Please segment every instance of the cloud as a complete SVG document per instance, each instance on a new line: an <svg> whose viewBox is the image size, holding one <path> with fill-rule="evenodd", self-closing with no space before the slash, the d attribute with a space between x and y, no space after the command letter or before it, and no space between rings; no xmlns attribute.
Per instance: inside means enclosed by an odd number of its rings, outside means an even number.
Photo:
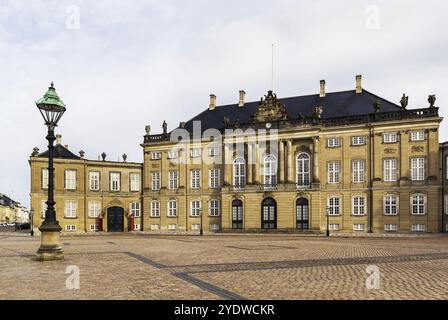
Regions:
<svg viewBox="0 0 448 320"><path fill-rule="evenodd" d="M1 98L0 129L2 140L0 191L13 194L20 202L29 203L29 167L27 161L33 147L45 148L45 130L34 103L45 91L50 81L54 81L58 92L69 108L58 130L72 151L85 150L88 158L96 159L103 150L111 160L127 152L129 161L142 161L141 143L145 125L150 124L156 133L165 119L171 129L206 108L210 92L218 95L218 104L236 103L239 89L245 89L249 100L257 100L271 87L271 44L275 42L275 90L280 97L317 93L319 79L326 79L328 91L354 89L354 75L363 73L365 88L397 103L404 91L410 96L410 107L426 107L428 94L437 93L437 106L444 106L448 93L446 78L448 63L444 53L448 50L443 31L448 29L448 23L442 14L448 7L443 1L361 1L357 0L333 1L133 1L132 5L126 1L43 1L3 0L0 9L0 94ZM379 10L379 30L366 29L366 7L376 5ZM79 7L80 30L66 29L68 6ZM448 128L443 124L440 134L441 141L448 138ZM440 113L446 117L446 111L441 107Z"/></svg>

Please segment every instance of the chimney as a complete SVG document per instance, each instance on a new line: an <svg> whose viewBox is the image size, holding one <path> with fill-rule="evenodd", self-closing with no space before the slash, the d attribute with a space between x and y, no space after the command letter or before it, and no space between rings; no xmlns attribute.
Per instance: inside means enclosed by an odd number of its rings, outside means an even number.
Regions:
<svg viewBox="0 0 448 320"><path fill-rule="evenodd" d="M209 110L214 110L216 107L216 95L212 94L210 94L210 101Z"/></svg>
<svg viewBox="0 0 448 320"><path fill-rule="evenodd" d="M56 137L56 145L60 145L61 143L62 135L61 134L57 134Z"/></svg>
<svg viewBox="0 0 448 320"><path fill-rule="evenodd" d="M356 92L357 94L362 93L362 75L357 75L356 78Z"/></svg>
<svg viewBox="0 0 448 320"><path fill-rule="evenodd" d="M325 87L325 80L320 80L320 88L319 97L321 97L321 98L326 96Z"/></svg>
<svg viewBox="0 0 448 320"><path fill-rule="evenodd" d="M239 102L238 106L241 107L243 107L245 103L245 96L246 94L244 90L240 90L239 93Z"/></svg>

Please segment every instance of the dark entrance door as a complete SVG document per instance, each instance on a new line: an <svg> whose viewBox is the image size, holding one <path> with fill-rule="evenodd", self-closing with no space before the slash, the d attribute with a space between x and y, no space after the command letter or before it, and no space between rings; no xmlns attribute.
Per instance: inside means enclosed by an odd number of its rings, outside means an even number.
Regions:
<svg viewBox="0 0 448 320"><path fill-rule="evenodd" d="M112 207L107 209L107 216L108 232L123 232L124 230L124 209L120 207Z"/></svg>
<svg viewBox="0 0 448 320"><path fill-rule="evenodd" d="M308 199L304 198L298 198L296 202L296 225L297 229L303 229L301 230L309 229L309 204Z"/></svg>
<svg viewBox="0 0 448 320"><path fill-rule="evenodd" d="M276 229L277 223L277 209L275 200L271 198L266 198L268 199L263 200L261 208L261 215L262 229Z"/></svg>
<svg viewBox="0 0 448 320"><path fill-rule="evenodd" d="M243 204L241 200L234 200L232 203L232 228L235 229L242 229L243 227Z"/></svg>

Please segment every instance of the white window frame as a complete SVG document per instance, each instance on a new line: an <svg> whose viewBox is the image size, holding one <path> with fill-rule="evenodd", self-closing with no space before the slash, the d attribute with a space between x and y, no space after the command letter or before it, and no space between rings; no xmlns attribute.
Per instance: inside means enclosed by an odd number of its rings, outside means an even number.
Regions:
<svg viewBox="0 0 448 320"><path fill-rule="evenodd" d="M66 225L65 228L66 231L75 231L77 230L76 225Z"/></svg>
<svg viewBox="0 0 448 320"><path fill-rule="evenodd" d="M216 217L220 216L220 201L217 199L211 199L209 202L209 216L212 217Z"/></svg>
<svg viewBox="0 0 448 320"><path fill-rule="evenodd" d="M48 168L42 168L41 173L41 188L44 189L48 189L49 179L49 173Z"/></svg>
<svg viewBox="0 0 448 320"><path fill-rule="evenodd" d="M201 187L201 170L199 169L195 169L190 171L190 183L191 189L200 189Z"/></svg>
<svg viewBox="0 0 448 320"><path fill-rule="evenodd" d="M48 206L47 207L46 200L42 200L41 203L41 207L42 213L41 217L44 218L45 218L46 211Z"/></svg>
<svg viewBox="0 0 448 320"><path fill-rule="evenodd" d="M353 160L352 163L352 182L355 183L364 183L365 181L365 160Z"/></svg>
<svg viewBox="0 0 448 320"><path fill-rule="evenodd" d="M177 217L178 211L178 205L177 200L169 200L167 204L167 216L170 217Z"/></svg>
<svg viewBox="0 0 448 320"><path fill-rule="evenodd" d="M332 231L336 231L340 230L340 224L338 223L330 223L329 226L329 230Z"/></svg>
<svg viewBox="0 0 448 320"><path fill-rule="evenodd" d="M66 169L65 172L65 182L64 189L67 190L76 190L77 188L77 170L71 169Z"/></svg>
<svg viewBox="0 0 448 320"><path fill-rule="evenodd" d="M411 231L416 232L425 232L426 230L426 225L424 224L412 224L411 227Z"/></svg>
<svg viewBox="0 0 448 320"><path fill-rule="evenodd" d="M179 156L179 151L176 149L172 149L174 150L169 150L168 153L168 159L177 159Z"/></svg>
<svg viewBox="0 0 448 320"><path fill-rule="evenodd" d="M337 216L341 215L342 202L342 198L339 196L329 196L327 199L327 205L328 209L329 209L327 214L330 216Z"/></svg>
<svg viewBox="0 0 448 320"><path fill-rule="evenodd" d="M64 206L64 217L67 218L77 218L77 202L73 200L66 200Z"/></svg>
<svg viewBox="0 0 448 320"><path fill-rule="evenodd" d="M174 190L178 189L178 184L179 178L178 180L179 175L179 171L177 170L170 170L168 174L168 187L170 190Z"/></svg>
<svg viewBox="0 0 448 320"><path fill-rule="evenodd" d="M309 187L311 183L311 163L310 159L311 159L310 155L308 153L302 152L297 155L296 160L296 182L298 187Z"/></svg>
<svg viewBox="0 0 448 320"><path fill-rule="evenodd" d="M167 229L170 230L177 230L177 224L168 224Z"/></svg>
<svg viewBox="0 0 448 320"><path fill-rule="evenodd" d="M110 172L109 176L110 178L110 191L120 191L121 189L121 173L117 172Z"/></svg>
<svg viewBox="0 0 448 320"><path fill-rule="evenodd" d="M398 229L398 225L395 223L387 223L389 224L384 224L384 230L387 231L397 231Z"/></svg>
<svg viewBox="0 0 448 320"><path fill-rule="evenodd" d="M383 214L389 216L394 216L399 214L399 196L394 194L388 194L383 196Z"/></svg>
<svg viewBox="0 0 448 320"><path fill-rule="evenodd" d="M130 191L132 192L136 192L140 191L140 184L141 178L140 173L137 173L133 172L135 173L130 173Z"/></svg>
<svg viewBox="0 0 448 320"><path fill-rule="evenodd" d="M201 213L201 201L199 200L194 200L190 201L190 216L193 217L199 217Z"/></svg>
<svg viewBox="0 0 448 320"><path fill-rule="evenodd" d="M244 189L246 182L246 163L244 158L242 157L238 157L234 159L233 164L233 184L236 189Z"/></svg>
<svg viewBox="0 0 448 320"><path fill-rule="evenodd" d="M388 159L383 159L383 180L386 182L396 182L398 178L398 162L396 158L386 158Z"/></svg>
<svg viewBox="0 0 448 320"><path fill-rule="evenodd" d="M150 206L151 208L150 213L150 217L160 217L160 201L158 200L152 200Z"/></svg>
<svg viewBox="0 0 448 320"><path fill-rule="evenodd" d="M141 206L140 202L131 202L130 205L130 212L132 217L137 218L141 217Z"/></svg>
<svg viewBox="0 0 448 320"><path fill-rule="evenodd" d="M269 154L264 158L263 175L265 188L275 188L277 185L277 180L278 164L277 157L271 154Z"/></svg>
<svg viewBox="0 0 448 320"><path fill-rule="evenodd" d="M217 147L209 147L208 149L208 153L209 157L214 157L219 155L220 153L220 149Z"/></svg>
<svg viewBox="0 0 448 320"><path fill-rule="evenodd" d="M358 146L365 145L366 143L366 137L364 136L353 136L352 139L352 146Z"/></svg>
<svg viewBox="0 0 448 320"><path fill-rule="evenodd" d="M356 195L352 197L352 214L356 216L361 216L366 215L367 211L367 199L365 195Z"/></svg>
<svg viewBox="0 0 448 320"><path fill-rule="evenodd" d="M413 141L424 141L425 139L425 131L421 130L417 130L419 131L411 131L410 134L410 140Z"/></svg>
<svg viewBox="0 0 448 320"><path fill-rule="evenodd" d="M425 194L418 193L416 194L411 194L410 199L410 209L411 215L422 216L420 215L425 215L427 211L427 195Z"/></svg>
<svg viewBox="0 0 448 320"><path fill-rule="evenodd" d="M151 174L151 189L152 191L156 191L160 190L161 186L161 172L159 171L152 171Z"/></svg>
<svg viewBox="0 0 448 320"><path fill-rule="evenodd" d="M220 225L218 224L210 224L209 227L210 230L213 231L219 231L220 229Z"/></svg>
<svg viewBox="0 0 448 320"><path fill-rule="evenodd" d="M209 169L209 187L212 188L219 188L220 186L220 169L216 169Z"/></svg>
<svg viewBox="0 0 448 320"><path fill-rule="evenodd" d="M383 143L396 143L398 140L398 136L396 132L389 132L387 133L383 133Z"/></svg>
<svg viewBox="0 0 448 320"><path fill-rule="evenodd" d="M99 227L98 224L90 224L89 227L89 231L99 231Z"/></svg>
<svg viewBox="0 0 448 320"><path fill-rule="evenodd" d="M195 148L191 148L190 151L190 157L193 158L197 158L201 156L201 148L199 147Z"/></svg>
<svg viewBox="0 0 448 320"><path fill-rule="evenodd" d="M423 157L413 157L410 159L411 163L411 180L414 181L424 181L425 179L425 173L426 159Z"/></svg>
<svg viewBox="0 0 448 320"><path fill-rule="evenodd" d="M100 189L100 172L98 171L89 171L89 187L90 191L99 191Z"/></svg>
<svg viewBox="0 0 448 320"><path fill-rule="evenodd" d="M151 161L152 160L160 160L161 158L161 152L159 151L152 151L150 154Z"/></svg>
<svg viewBox="0 0 448 320"><path fill-rule="evenodd" d="M341 145L341 138L339 137L332 137L327 139L327 147L329 148L333 148L340 147Z"/></svg>
<svg viewBox="0 0 448 320"><path fill-rule="evenodd" d="M365 231L365 224L363 223L354 223L353 226L353 231Z"/></svg>
<svg viewBox="0 0 448 320"><path fill-rule="evenodd" d="M97 218L100 216L101 212L101 202L97 201L89 201L88 204L88 217L91 218Z"/></svg>
<svg viewBox="0 0 448 320"><path fill-rule="evenodd" d="M444 211L446 212L444 212L447 216L448 214L448 194L446 194L444 195L445 199L445 206Z"/></svg>
<svg viewBox="0 0 448 320"><path fill-rule="evenodd" d="M328 177L328 183L331 184L335 184L340 183L341 169L341 162L339 161L330 161L327 163Z"/></svg>

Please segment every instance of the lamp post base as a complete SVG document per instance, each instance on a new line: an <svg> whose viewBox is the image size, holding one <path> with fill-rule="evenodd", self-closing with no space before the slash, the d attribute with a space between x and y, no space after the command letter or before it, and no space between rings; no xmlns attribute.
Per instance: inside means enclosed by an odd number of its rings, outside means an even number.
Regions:
<svg viewBox="0 0 448 320"><path fill-rule="evenodd" d="M64 253L60 241L60 228L58 224L58 228L51 228L51 230L47 230L47 228L43 227L40 228L41 234L41 245L36 254L36 261L51 261L64 260Z"/></svg>

